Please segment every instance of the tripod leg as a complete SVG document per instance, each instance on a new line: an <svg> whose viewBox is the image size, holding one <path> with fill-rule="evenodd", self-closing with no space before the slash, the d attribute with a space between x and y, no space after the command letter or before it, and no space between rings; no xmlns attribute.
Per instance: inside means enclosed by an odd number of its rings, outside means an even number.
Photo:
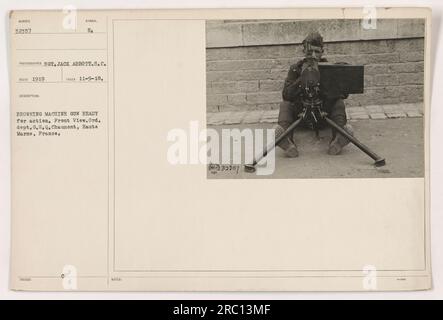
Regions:
<svg viewBox="0 0 443 320"><path fill-rule="evenodd" d="M300 116L297 120L288 127L280 136L275 139L275 141L271 143L266 147L265 148L261 154L254 158L252 164L248 164L244 166L245 171L251 173L256 171L255 167L259 161L260 162L264 157L266 157L269 152L270 151L275 148L275 146L285 138L299 125L303 118Z"/></svg>
<svg viewBox="0 0 443 320"><path fill-rule="evenodd" d="M324 118L326 122L338 132L344 136L360 149L362 151L372 158L375 162L374 165L378 167L379 166L383 166L386 164L385 159L379 156L356 138L339 126L333 121L327 117L325 116Z"/></svg>

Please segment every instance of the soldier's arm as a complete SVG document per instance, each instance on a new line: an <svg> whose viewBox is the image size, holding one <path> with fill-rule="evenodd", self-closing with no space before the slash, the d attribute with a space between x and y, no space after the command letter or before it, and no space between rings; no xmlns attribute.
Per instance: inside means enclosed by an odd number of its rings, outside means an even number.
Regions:
<svg viewBox="0 0 443 320"><path fill-rule="evenodd" d="M287 77L284 83L284 86L282 94L283 100L292 102L296 100L297 100L300 95L301 91L300 84L300 76L298 70L297 65L294 65L290 67Z"/></svg>

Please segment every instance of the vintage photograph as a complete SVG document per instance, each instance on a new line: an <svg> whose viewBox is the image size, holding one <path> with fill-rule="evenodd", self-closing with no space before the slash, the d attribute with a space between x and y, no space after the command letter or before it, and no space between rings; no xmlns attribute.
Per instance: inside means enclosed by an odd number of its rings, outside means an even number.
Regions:
<svg viewBox="0 0 443 320"><path fill-rule="evenodd" d="M206 61L207 125L209 140L219 140L208 149L209 160L207 178L373 178L424 177L424 59L425 19L375 19L368 21L353 19L332 19L328 20L207 20L206 25Z"/></svg>
<svg viewBox="0 0 443 320"><path fill-rule="evenodd" d="M299 295L303 293L359 292L363 295L430 290L405 296L434 296L432 273L435 261L431 259L431 230L430 139L431 100L437 106L439 82L438 39L431 39L432 12L429 8L321 7L316 8L77 10L14 10L5 12L8 60L4 80L9 79L7 129L10 158L8 190L4 203L8 203L7 240L10 244L3 291L13 291L11 297L50 292L84 292L219 293ZM184 303L168 315L191 315ZM206 311L193 309L193 314L204 318ZM440 124L435 111L432 120Z"/></svg>

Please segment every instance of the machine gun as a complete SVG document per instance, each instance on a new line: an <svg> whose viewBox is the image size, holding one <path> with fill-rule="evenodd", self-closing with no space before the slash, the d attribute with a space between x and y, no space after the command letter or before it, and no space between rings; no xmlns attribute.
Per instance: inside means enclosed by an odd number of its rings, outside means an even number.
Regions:
<svg viewBox="0 0 443 320"><path fill-rule="evenodd" d="M335 99L355 93L363 93L363 66L354 66L343 64L319 64L315 59L305 59L300 76L300 82L302 111L298 114L298 118L281 134L270 144L266 147L260 155L254 158L252 164L245 165L245 172L255 172L255 166L280 142L293 132L297 126L303 123L315 130L317 137L320 129L325 126L330 126L346 138L375 161L374 165L378 167L386 165L385 159L379 156L356 138L329 118L323 107L324 98Z"/></svg>

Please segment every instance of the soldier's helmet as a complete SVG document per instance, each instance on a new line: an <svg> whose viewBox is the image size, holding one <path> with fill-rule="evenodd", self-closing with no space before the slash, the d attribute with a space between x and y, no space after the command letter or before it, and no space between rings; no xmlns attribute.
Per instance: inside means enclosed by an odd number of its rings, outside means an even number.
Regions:
<svg viewBox="0 0 443 320"><path fill-rule="evenodd" d="M306 47L308 43L309 44L313 46L323 47L323 38L320 34L319 32L315 31L314 32L310 32L303 41L303 46Z"/></svg>

